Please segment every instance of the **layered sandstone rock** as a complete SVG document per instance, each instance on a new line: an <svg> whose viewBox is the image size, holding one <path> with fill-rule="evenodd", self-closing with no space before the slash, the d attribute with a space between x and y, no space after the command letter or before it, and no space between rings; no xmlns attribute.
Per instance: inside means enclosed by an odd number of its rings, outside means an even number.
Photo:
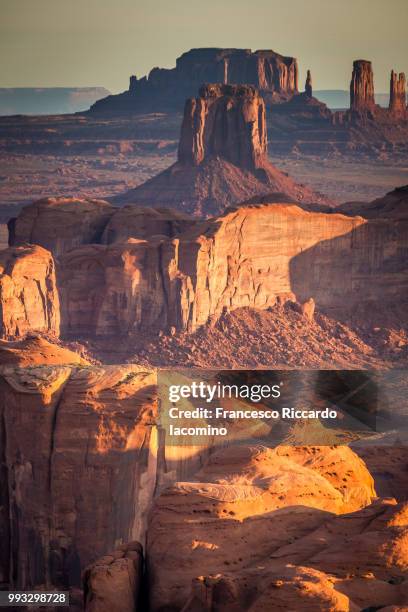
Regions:
<svg viewBox="0 0 408 612"><path fill-rule="evenodd" d="M259 575L259 570L272 565L271 558L281 549L317 530L321 524L333 519L333 514L355 510L366 505L374 494L372 479L361 460L347 448L312 447L300 449L284 447L275 450L262 447L235 446L213 453L204 467L191 482L180 482L167 489L155 500L148 531L147 556L152 610L159 610L166 605L178 609L202 609L193 607L189 595L192 581L204 575L224 577L234 576L243 580L249 590L242 599L234 586L231 592L225 583L217 603L226 606L251 601L247 596L256 583L246 574L252 570Z"/></svg>
<svg viewBox="0 0 408 612"><path fill-rule="evenodd" d="M262 166L267 153L267 144L265 104L255 88L247 86L207 85L200 89L198 98L189 99L186 103L179 146L178 159L182 164L199 165L207 157L218 156L239 167L253 171Z"/></svg>
<svg viewBox="0 0 408 612"><path fill-rule="evenodd" d="M82 199L60 197L43 199L25 207L11 225L11 244L18 245L25 243L31 243L38 244L51 251L55 257L65 252L83 244L98 242L107 223L114 211L114 207L102 200Z"/></svg>
<svg viewBox="0 0 408 612"><path fill-rule="evenodd" d="M374 91L374 85L372 65L370 61L362 60L355 60L353 63L353 67L352 78L350 84L350 110L354 111L363 112L371 111L375 108Z"/></svg>
<svg viewBox="0 0 408 612"><path fill-rule="evenodd" d="M72 249L59 257L58 282L63 334L75 339L80 336L97 337L129 336L143 330L148 332L171 329L193 331L211 320L216 321L223 312L245 307L263 309L271 308L282 295L294 295L301 303L313 298L317 307L337 319L361 314L368 306L373 313L380 300L382 306L406 303L408 294L405 259L401 256L407 247L406 218L397 211L404 209L404 189L387 196L395 214L373 213L368 221L360 217L306 211L292 204L281 203L286 197L277 197L278 203L245 205L207 221L193 222L178 213L129 206L114 212L100 239L104 244L88 244ZM59 307L51 254L38 247L14 247L4 252L6 259L3 276L3 336L11 339L32 331L50 331L57 334L59 325ZM54 246L59 252L63 236L63 221L58 219L59 234L55 234Z"/></svg>
<svg viewBox="0 0 408 612"><path fill-rule="evenodd" d="M398 74L392 70L390 80L390 93L389 108L390 112L394 115L401 116L405 116L407 112L406 91L406 80L404 72Z"/></svg>
<svg viewBox="0 0 408 612"><path fill-rule="evenodd" d="M383 500L354 513L341 516L322 517L322 525L316 528L312 524L309 533L295 535L289 545L278 545L272 540L259 557L249 559L245 548L245 565L235 561L240 552L239 546L229 549L231 553L224 566L217 574L208 574L193 579L190 595L183 609L187 612L216 609L225 612L229 610L240 610L244 601L246 611L259 612L270 609L271 600L275 610L331 610L335 612L357 612L361 610L405 610L408 593L407 570L407 504L396 504L395 500ZM276 529L281 529L287 516L278 514L269 516L270 535Z"/></svg>
<svg viewBox="0 0 408 612"><path fill-rule="evenodd" d="M342 213L353 216L360 215L368 219L400 219L402 224L408 217L408 185L398 187L383 196L370 202L350 202L342 204L339 209Z"/></svg>
<svg viewBox="0 0 408 612"><path fill-rule="evenodd" d="M152 331L171 325L180 303L182 288L178 294L177 268L175 256L176 242L157 237L147 240L130 239L124 243L116 243L109 245L91 245L70 251L61 261L60 286L61 294L62 330L64 334L74 338L80 336L126 336L137 333L143 329Z"/></svg>
<svg viewBox="0 0 408 612"><path fill-rule="evenodd" d="M157 460L156 404L155 400L156 374L148 369L135 366L91 367L48 366L25 368L4 367L0 380L1 444L0 528L3 545L0 552L0 581L18 589L57 587L61 590L81 586L81 571L88 565L120 544L144 537L146 518L156 483ZM131 560L134 555L126 551L125 559L107 570L108 574L126 565L132 569L135 589L139 572ZM107 597L107 590L98 590L99 570L95 569L89 576L89 587L97 595Z"/></svg>
<svg viewBox="0 0 408 612"><path fill-rule="evenodd" d="M135 540L144 541L146 530L150 609L207 609L210 604L226 611L245 603L247 609L262 610L274 594L283 609L316 609L331 602L333 610L360 609L373 605L398 605L406 601L407 541L407 507L390 502L369 505L375 494L372 477L361 459L346 446L282 446L274 448L243 442L216 450L211 439L206 447L166 444L166 433L158 424L156 400L157 377L155 371L135 366L98 367L48 366L23 368L3 367L0 379L0 462L0 531L4 545L0 550L0 581L13 589L80 589L83 580L86 611L144 610L147 604L139 599L143 561L141 547Z"/></svg>
<svg viewBox="0 0 408 612"><path fill-rule="evenodd" d="M0 366L5 366L16 365L23 367L41 365L68 365L72 364L89 365L88 361L76 352L52 342L41 336L29 336L21 340L11 341L0 341Z"/></svg>
<svg viewBox="0 0 408 612"><path fill-rule="evenodd" d="M140 594L143 577L143 549L138 541L123 545L111 553L103 556L87 568L84 573L84 612L133 612L142 611Z"/></svg>
<svg viewBox="0 0 408 612"><path fill-rule="evenodd" d="M129 90L118 95L112 95L98 101L90 108L91 112L147 112L169 110L181 110L185 99L191 97L203 83L210 82L226 84L239 84L246 83L259 89L271 102L286 99L297 93L298 87L298 72L297 59L290 57L285 57L271 50L260 50L253 52L248 49L199 48L190 50L177 59L176 67L172 69L153 68L148 76L138 80L135 76L131 76Z"/></svg>
<svg viewBox="0 0 408 612"><path fill-rule="evenodd" d="M125 242L128 238L145 239L158 235L164 236L172 238L193 226L196 222L194 219L173 209L163 208L148 208L140 206L126 206L115 210L107 224L102 235L101 240L102 244L110 244L118 242Z"/></svg>
<svg viewBox="0 0 408 612"><path fill-rule="evenodd" d="M200 233L183 236L178 245L178 268L186 297L181 304L182 319L176 322L179 327L193 329L205 322L214 314L217 318L224 308L231 310L238 307L247 306L265 309L274 304L279 295L293 293L302 301L313 298L318 306L337 316L352 313L356 306L377 301L381 295L382 304L407 298L406 267L401 259L401 266L394 266L407 240L405 225L395 221L366 223L362 217L348 218L342 215L306 212L293 205L276 204L241 207L208 224ZM384 245L378 252L377 244Z"/></svg>
<svg viewBox="0 0 408 612"><path fill-rule="evenodd" d="M100 337L127 336L142 331L167 330L173 326L179 330L193 331L210 320L217 320L223 312L245 307L267 309L274 305L280 296L295 294L302 303L312 297L319 309L325 309L336 317L345 317L381 299L382 304L406 300L407 286L405 264L400 254L406 247L407 232L401 220L372 220L335 214L307 212L292 204L245 205L206 222L202 222L174 238L156 236L143 240L130 238L125 242L89 245L74 249L60 259L59 282L63 333L74 338L80 336ZM137 227L139 215L130 208L117 216L134 219ZM129 221L129 233L133 232Z"/></svg>
<svg viewBox="0 0 408 612"><path fill-rule="evenodd" d="M243 202L254 196L275 193L285 194L286 198L307 203L331 203L329 199L294 181L271 164L267 155L267 145L265 103L254 87L212 84L200 88L199 97L188 100L185 107L178 153L178 161L165 171L121 196L115 196L114 201L120 204L129 203L159 207L169 206L182 211L199 216L219 215L229 205Z"/></svg>
<svg viewBox="0 0 408 612"><path fill-rule="evenodd" d="M11 247L0 252L0 337L5 339L21 337L30 332L45 332L58 336L60 325L59 296L57 291L54 260L50 252L39 246L30 245Z"/></svg>

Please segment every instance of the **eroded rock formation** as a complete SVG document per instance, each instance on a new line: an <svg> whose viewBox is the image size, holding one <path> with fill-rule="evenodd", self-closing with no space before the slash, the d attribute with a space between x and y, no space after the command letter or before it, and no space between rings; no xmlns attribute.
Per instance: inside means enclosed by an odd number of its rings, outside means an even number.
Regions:
<svg viewBox="0 0 408 612"><path fill-rule="evenodd" d="M105 555L84 570L84 612L143 612L141 597L141 585L143 578L143 549L138 541L123 545L111 553Z"/></svg>
<svg viewBox="0 0 408 612"><path fill-rule="evenodd" d="M154 371L136 366L94 367L47 366L26 368L3 366L0 380L1 444L0 529L3 542L0 553L0 581L23 590L54 585L62 590L72 587L81 587L81 569L124 542L129 542L144 536L146 519L156 483L157 446L156 415L156 375ZM98 569L90 572L89 588L97 592Z"/></svg>
<svg viewBox="0 0 408 612"><path fill-rule="evenodd" d="M295 295L301 303L312 297L317 307L335 318L359 317L367 307L372 311L375 304L395 306L406 302L408 293L405 258L401 256L407 247L406 218L396 215L366 220L362 217L306 211L293 204L275 203L272 197L270 204L247 204L207 221L193 222L186 218L161 212L146 214L135 206L116 211L107 223L100 239L105 244L85 244L58 256L58 288L61 305L61 326L63 335L75 339L79 337L114 337L170 329L194 331L201 325L218 319L223 312L245 307L266 309L274 305L281 295ZM35 272L30 258L30 269L22 278L25 286L10 294L3 293L4 313L13 301L13 311L5 325L4 336L17 337L34 330L59 331L54 319L60 317L54 276L50 273L51 288L44 293L49 314L44 315L42 298L35 298L35 307L42 317L40 322L25 317L24 296L31 284L37 292ZM64 234L62 221L58 220L53 238L54 247L59 253ZM16 309L24 313L24 324L17 325L14 319ZM16 246L2 252L13 260ZM7 272L3 281L11 291L10 276ZM51 240L46 233L38 238L44 242ZM32 252L35 247L17 247ZM38 246L42 259L46 252ZM53 261L48 252L46 262ZM399 199L393 206L398 209Z"/></svg>
<svg viewBox="0 0 408 612"><path fill-rule="evenodd" d="M202 87L197 98L186 101L178 153L178 161L163 172L132 190L113 199L119 204L130 203L160 207L167 206L199 216L222 213L227 206L245 201L254 196L275 192L283 193L292 200L310 203L331 203L329 199L294 181L271 164L267 155L267 143L265 103L254 87L212 84Z"/></svg>
<svg viewBox="0 0 408 612"><path fill-rule="evenodd" d="M406 92L406 80L404 72L398 74L392 70L390 80L390 94L389 109L392 114L398 116L402 116L406 115L407 111Z"/></svg>
<svg viewBox="0 0 408 612"><path fill-rule="evenodd" d="M56 257L77 246L94 242L99 242L103 231L110 217L115 209L105 201L88 199L62 198L46 198L24 207L18 217L12 221L10 233L12 246L27 243L38 244L52 251Z"/></svg>
<svg viewBox="0 0 408 612"><path fill-rule="evenodd" d="M118 95L112 95L97 101L91 108L91 112L146 112L181 109L185 99L192 97L203 83L240 84L248 84L256 87L271 101L289 98L298 91L298 72L297 59L290 57L285 57L271 50L260 50L253 52L247 49L197 48L186 52L177 59L175 68L171 69L154 68L148 76L138 80L135 76L131 76L129 90Z"/></svg>
<svg viewBox="0 0 408 612"><path fill-rule="evenodd" d="M307 560L322 549L322 541L317 549L307 544L308 538L315 542L319 541L319 529L336 521L335 514L357 510L369 504L374 493L372 479L361 460L347 447L332 448L326 447L279 447L275 449L253 446L235 446L213 453L203 468L191 482L179 482L168 488L155 500L148 531L147 554L152 610L161 610L165 605L179 609L193 610L200 575L213 576L219 585L216 602L225 610L230 606L245 602L248 610L260 595L260 585L254 577L281 570L291 560L290 551L292 547L300 552L292 557L294 565L309 565ZM231 590L228 586L232 577L237 579ZM382 542L386 542L387 535L385 531L381 534ZM337 544L335 536L326 547ZM211 583L203 578L202 589ZM391 562L389 568L390 575L396 565ZM302 609L301 605L293 606L284 609ZM236 582L243 579L242 591ZM193 582L192 601L189 593ZM396 541L399 533L397 529L394 535Z"/></svg>
<svg viewBox="0 0 408 612"><path fill-rule="evenodd" d="M9 339L23 336L29 332L43 332L58 336L60 327L60 319L59 296L57 288L54 261L51 253L40 246L26 244L25 246L13 247L0 251L0 338Z"/></svg>
<svg viewBox="0 0 408 612"><path fill-rule="evenodd" d="M305 84L305 93L307 97L312 97L313 95L312 86L312 82L311 71L309 70L307 70L307 76Z"/></svg>
<svg viewBox="0 0 408 612"><path fill-rule="evenodd" d="M264 533L259 521L250 536L264 539L265 547L260 554L252 559L248 559L248 551L259 550L259 545L251 542L251 547L233 546L232 542L237 542L236 533L228 542L224 542L223 550L230 549L231 553L220 566L219 572L195 577L183 609L187 612L216 609L225 612L239 608L244 600L247 611L258 612L270 609L271 600L276 610L331 610L339 612L367 610L375 608L397 612L405 609L407 598L407 553L406 544L407 522L407 504L396 504L395 500L384 500L351 514L337 516L320 514L322 525L314 527L313 520L320 516L318 512L311 512L311 529L306 533L294 533L292 542L287 545L273 540L273 534L282 529L289 517L289 511L265 517L265 521L270 521L269 528L264 527ZM212 558L222 557L221 549L212 555L203 546L195 556L197 562L200 555L209 564ZM176 553L173 548L174 567L179 567ZM176 600L175 594L169 583L167 591ZM216 534L217 542L222 529ZM210 534L214 540L215 530ZM208 531L206 541L211 539ZM224 536L228 539L228 529Z"/></svg>
<svg viewBox="0 0 408 612"><path fill-rule="evenodd" d="M216 85L206 85L199 90L199 97L190 99L186 102L179 146L178 158L179 162L195 165L199 165L206 158L218 156L241 168L245 168L252 171L263 166L267 151L266 116L264 100L260 96L254 87L244 86Z"/></svg>
<svg viewBox="0 0 408 612"><path fill-rule="evenodd" d="M23 339L14 341L8 341L0 340L0 366L9 365L16 365L23 367L41 365L70 365L74 364L89 365L88 361L76 352L57 344L53 337L53 343L41 336L29 335Z"/></svg>
<svg viewBox="0 0 408 612"><path fill-rule="evenodd" d="M178 296L179 283L177 279L176 242L159 237L148 240L129 239L126 243L115 243L111 245L90 245L71 251L61 260L61 296L63 327L63 333L71 337L84 336L126 336L144 329L148 330L159 329L164 325L171 325L180 304Z"/></svg>
<svg viewBox="0 0 408 612"><path fill-rule="evenodd" d="M348 446L278 446L272 449L259 442L265 433L258 427L254 443L242 442L219 448L211 437L206 445L192 448L184 440L169 444L163 418L158 422L156 371L136 366L48 366L21 368L3 364L0 377L0 532L3 544L0 550L0 581L13 589L44 589L79 590L84 584L85 609L89 612L146 610L139 600L143 568L141 541L147 536L147 574L143 575L144 586L149 588L150 610L175 609L196 610L198 604L213 604L226 611L245 602L248 610L265 610L265 597L273 591L284 609L315 609L332 602L335 610L362 609L372 605L404 603L407 595L407 506L393 501L371 503L376 494L373 479L363 461ZM391 459L404 470L404 451ZM242 432L242 423L231 424L232 431Z"/></svg>
<svg viewBox="0 0 408 612"><path fill-rule="evenodd" d="M106 226L102 235L101 242L105 244L111 244L117 242L124 242L129 238L134 238L144 240L156 235L164 236L172 238L192 227L198 222L187 215L181 213L176 210L167 208L148 208L140 206L124 206L123 208L115 209Z"/></svg>
<svg viewBox="0 0 408 612"><path fill-rule="evenodd" d="M352 78L350 84L350 110L354 111L363 112L371 111L375 108L374 91L374 83L372 65L370 61L364 60L355 60L353 63L353 69Z"/></svg>

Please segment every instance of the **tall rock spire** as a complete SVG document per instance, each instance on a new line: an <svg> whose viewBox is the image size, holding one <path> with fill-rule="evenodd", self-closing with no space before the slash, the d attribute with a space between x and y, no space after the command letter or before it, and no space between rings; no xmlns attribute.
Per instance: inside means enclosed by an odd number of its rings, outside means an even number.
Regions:
<svg viewBox="0 0 408 612"><path fill-rule="evenodd" d="M390 86L390 91L389 110L392 114L397 115L405 114L407 112L406 105L406 78L404 73L399 73L399 75L393 70L391 71Z"/></svg>
<svg viewBox="0 0 408 612"><path fill-rule="evenodd" d="M307 70L307 76L305 84L305 92L306 96L311 98L313 96L312 87L312 82L311 71L309 70Z"/></svg>
<svg viewBox="0 0 408 612"><path fill-rule="evenodd" d="M374 93L374 83L372 65L370 61L362 60L355 60L353 63L353 68L352 77L350 85L350 110L355 111L364 112L373 110L375 106Z"/></svg>

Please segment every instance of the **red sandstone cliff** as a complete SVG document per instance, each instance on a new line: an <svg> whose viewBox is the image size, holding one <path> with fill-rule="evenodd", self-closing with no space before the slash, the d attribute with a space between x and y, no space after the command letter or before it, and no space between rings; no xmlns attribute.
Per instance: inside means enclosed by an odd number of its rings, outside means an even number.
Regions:
<svg viewBox="0 0 408 612"><path fill-rule="evenodd" d="M267 151L266 114L264 101L260 96L255 88L246 86L232 86L208 85L201 88L199 92L199 97L187 100L182 124L178 155L178 161L183 164L198 165L211 156L220 157L237 166L252 171L263 166Z"/></svg>
<svg viewBox="0 0 408 612"><path fill-rule="evenodd" d="M374 96L374 82L371 62L364 60L355 60L353 63L353 71L350 86L350 109L353 111L363 112L372 111L375 105Z"/></svg>
<svg viewBox="0 0 408 612"><path fill-rule="evenodd" d="M63 590L82 586L81 572L91 562L115 548L118 544L144 537L146 518L155 488L157 468L157 432L154 426L156 419L156 374L151 370L135 366L93 367L50 366L23 368L3 367L3 374L0 378L0 462L0 532L2 536L0 555L0 583L13 583L14 588L25 590L35 587L43 590L53 586ZM90 587L97 590L95 571L90 574Z"/></svg>
<svg viewBox="0 0 408 612"><path fill-rule="evenodd" d="M390 94L389 109L392 114L396 116L406 116L407 112L406 89L406 79L404 73L399 73L399 75L392 70L390 80Z"/></svg>
<svg viewBox="0 0 408 612"><path fill-rule="evenodd" d="M266 309L274 305L279 296L295 294L302 303L312 297L318 306L336 318L365 317L363 312L396 307L403 308L408 293L405 254L407 242L406 218L394 212L393 218L370 218L304 211L293 204L275 203L272 198L269 204L244 205L221 216L199 223L162 213L141 218L139 207L128 207L114 211L101 235L102 244L86 244L69 250L57 258L57 293L52 273L50 277L51 289L44 293L46 302L37 293L36 268L31 257L30 270L17 277L17 272L3 274L7 287L24 284L24 288L3 295L3 313L9 312L3 333L4 337L18 337L29 331L58 331L60 311L62 334L75 339L79 336L98 337L126 336L145 331L176 329L193 331L206 322L219 318L224 311L245 307ZM54 234L51 238L45 221L42 236L38 225L38 242L50 245L59 253L65 235L64 222L66 213L64 200ZM33 304L39 320L30 315L27 290L33 285ZM79 230L74 238L79 244L86 242L87 236ZM403 209L403 200L393 198L391 204L395 209ZM13 311L24 313L21 324L15 324ZM3 252L5 257L13 259L16 246ZM29 252L41 253L40 262L46 252L39 248L30 247ZM26 220L31 215L29 206L21 213ZM54 202L51 215L58 216L58 204ZM48 269L46 265L41 270L44 284ZM10 295L15 306L10 310ZM52 261L48 252L46 262ZM158 221L157 227L150 219Z"/></svg>
<svg viewBox="0 0 408 612"><path fill-rule="evenodd" d="M7 339L24 336L27 332L42 332L58 336L60 327L60 313L59 294L57 288L54 260L50 252L39 246L26 244L19 247L13 247L0 251L0 338Z"/></svg>

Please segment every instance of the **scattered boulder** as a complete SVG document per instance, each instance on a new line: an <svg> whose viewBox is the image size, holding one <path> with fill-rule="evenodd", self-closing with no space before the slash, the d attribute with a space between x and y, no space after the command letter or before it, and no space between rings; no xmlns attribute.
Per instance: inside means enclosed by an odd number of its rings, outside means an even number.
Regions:
<svg viewBox="0 0 408 612"><path fill-rule="evenodd" d="M86 568L83 575L84 593L84 612L143 612L140 599L143 568L143 551L140 542L131 542L121 546L112 553L105 555Z"/></svg>
<svg viewBox="0 0 408 612"><path fill-rule="evenodd" d="M309 300L308 300L301 305L301 311L304 316L310 321L313 321L315 309L315 302L313 298L309 298Z"/></svg>

